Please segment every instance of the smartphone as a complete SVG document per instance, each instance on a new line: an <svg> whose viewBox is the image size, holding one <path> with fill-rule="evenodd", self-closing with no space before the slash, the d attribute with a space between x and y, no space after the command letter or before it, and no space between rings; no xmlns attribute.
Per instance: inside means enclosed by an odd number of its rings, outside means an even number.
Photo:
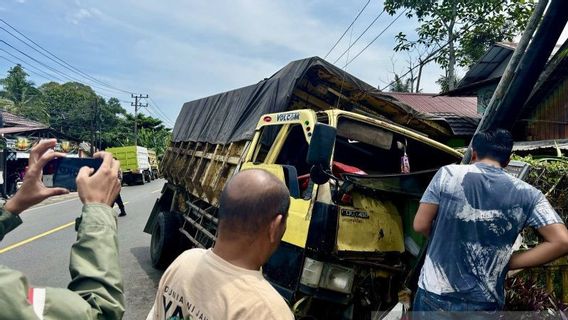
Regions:
<svg viewBox="0 0 568 320"><path fill-rule="evenodd" d="M85 166L98 170L102 163L102 159L94 158L68 158L57 158L51 161L45 166L43 171L44 175L44 184L49 187L60 187L65 188L72 192L77 191L76 178L80 169Z"/></svg>

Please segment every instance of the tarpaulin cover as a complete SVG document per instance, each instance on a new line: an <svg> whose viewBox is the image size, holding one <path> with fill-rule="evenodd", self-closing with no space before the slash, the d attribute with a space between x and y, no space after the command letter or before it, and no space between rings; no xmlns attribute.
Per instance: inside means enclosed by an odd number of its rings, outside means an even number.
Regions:
<svg viewBox="0 0 568 320"><path fill-rule="evenodd" d="M253 85L188 102L184 104L177 119L173 132L173 142L188 141L206 142L220 144L252 139L256 125L262 114L286 111L289 107L293 90L310 69L317 67L323 68L327 73L340 78L351 86L365 92L373 92L378 90L319 57L314 57L301 60L293 61L269 78Z"/></svg>

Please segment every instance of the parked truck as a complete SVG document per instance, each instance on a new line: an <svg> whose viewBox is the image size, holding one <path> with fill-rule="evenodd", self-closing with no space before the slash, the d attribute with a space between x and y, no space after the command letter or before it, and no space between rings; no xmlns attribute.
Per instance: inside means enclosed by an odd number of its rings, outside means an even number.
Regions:
<svg viewBox="0 0 568 320"><path fill-rule="evenodd" d="M151 180L154 180L160 177L159 166L158 161L155 150L151 149L148 149L148 155L150 167L150 176Z"/></svg>
<svg viewBox="0 0 568 320"><path fill-rule="evenodd" d="M107 148L105 151L112 153L115 158L120 161L120 165L123 177L123 183L128 185L137 184L144 184L151 180L151 166L150 166L148 149L140 146L126 146L122 147L117 147Z"/></svg>
<svg viewBox="0 0 568 320"><path fill-rule="evenodd" d="M286 232L277 251L263 268L265 276L287 301L298 317L361 319L370 317L373 311L387 310L399 301L397 296L417 257L424 239L413 231L412 223L419 199L436 170L446 164L459 162L462 154L422 134L385 119L372 95L380 93L356 79L343 83L343 95L360 93L365 89L369 97L359 100L351 111L335 108L336 103L323 104L329 98L344 99L332 93L327 97L321 93L340 92L340 80L348 75L317 57L293 62L273 77L255 85L186 103L177 119L173 134L173 140L166 152L162 164L162 173L167 180L144 229L151 234L151 259L155 267L164 268L182 251L189 248L210 248L215 242L218 222L217 213L220 194L226 182L239 171L257 168L269 171L286 183L290 191L291 201ZM313 164L306 160L315 133L324 132L327 127L336 131L336 139L324 150L322 141L316 142L322 153L330 153L327 164L333 171L309 174ZM412 172L401 174L401 158L406 154L410 161ZM414 118L425 126L432 125L428 121ZM328 183L325 175L336 177ZM316 84L326 89L314 89Z"/></svg>

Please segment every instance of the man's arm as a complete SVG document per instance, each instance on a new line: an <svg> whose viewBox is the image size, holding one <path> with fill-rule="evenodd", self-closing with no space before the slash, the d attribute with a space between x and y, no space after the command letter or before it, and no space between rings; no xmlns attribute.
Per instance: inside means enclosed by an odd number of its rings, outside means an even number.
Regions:
<svg viewBox="0 0 568 320"><path fill-rule="evenodd" d="M442 188L441 183L445 167L442 167L434 176L429 184L420 201L420 205L414 219L413 226L415 231L422 234L427 237L429 237L433 222L437 215L438 211Z"/></svg>
<svg viewBox="0 0 568 320"><path fill-rule="evenodd" d="M438 210L438 205L429 203L421 203L416 214L413 224L413 227L415 231L422 234L427 237L429 236L433 222L437 214Z"/></svg>
<svg viewBox="0 0 568 320"><path fill-rule="evenodd" d="M5 210L3 209L5 208L0 208L0 242L4 237L5 235L14 229L22 223L22 222L21 218L17 215L15 215Z"/></svg>
<svg viewBox="0 0 568 320"><path fill-rule="evenodd" d="M117 225L114 212L108 205L98 204L86 204L83 209L83 213L78 226L77 240L71 249L70 270L72 280L67 288L82 297L91 307L91 319L121 319L124 311L123 287L119 264L117 230Z"/></svg>
<svg viewBox="0 0 568 320"><path fill-rule="evenodd" d="M568 253L568 231L565 225L557 223L544 226L536 230L544 237L544 242L529 250L522 252L518 252L513 255L510 260L509 267L511 270L537 266L547 263Z"/></svg>

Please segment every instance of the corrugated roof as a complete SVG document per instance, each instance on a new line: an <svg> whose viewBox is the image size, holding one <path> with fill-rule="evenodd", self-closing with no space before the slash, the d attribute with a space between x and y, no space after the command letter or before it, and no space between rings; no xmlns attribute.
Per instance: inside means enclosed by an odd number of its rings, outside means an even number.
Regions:
<svg viewBox="0 0 568 320"><path fill-rule="evenodd" d="M393 97L420 112L436 114L434 113L452 113L459 116L463 116L473 118L479 118L480 116L477 112L477 97L464 97L444 96L440 96L436 94L420 93L405 93L389 92L384 94Z"/></svg>
<svg viewBox="0 0 568 320"><path fill-rule="evenodd" d="M3 121L3 126L0 130L0 134L8 134L33 131L47 129L50 127L39 122L28 119L5 111L0 111L2 115Z"/></svg>
<svg viewBox="0 0 568 320"><path fill-rule="evenodd" d="M382 93L391 97L419 112L433 115L441 120L445 121L451 129L454 135L461 136L469 136L474 134L479 121L480 117L477 113L477 97L464 97L440 96L435 94L419 93L404 93L388 92L390 93Z"/></svg>
<svg viewBox="0 0 568 320"><path fill-rule="evenodd" d="M41 127L48 128L48 126L36 121L20 116L10 113L6 111L0 111L2 115L4 124L5 127L9 126L11 127L15 126L34 127Z"/></svg>

